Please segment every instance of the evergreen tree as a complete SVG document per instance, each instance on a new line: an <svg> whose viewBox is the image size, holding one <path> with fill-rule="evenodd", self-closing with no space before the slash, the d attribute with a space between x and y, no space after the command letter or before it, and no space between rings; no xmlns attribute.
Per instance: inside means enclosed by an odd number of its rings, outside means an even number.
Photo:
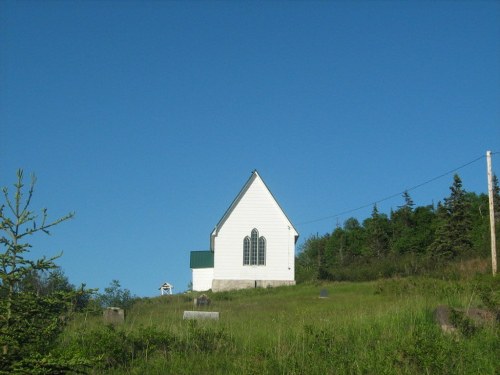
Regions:
<svg viewBox="0 0 500 375"><path fill-rule="evenodd" d="M436 214L432 205L418 207L414 210L413 215L414 226L413 235L414 241L413 248L416 253L422 254L426 252L430 245L433 241L435 234L435 230Z"/></svg>
<svg viewBox="0 0 500 375"><path fill-rule="evenodd" d="M409 191L404 191L403 196L404 201L404 205L399 210L401 218L406 227L410 227L413 225L412 218L414 203L411 197L408 192Z"/></svg>
<svg viewBox="0 0 500 375"><path fill-rule="evenodd" d="M404 204L395 211L391 211L390 219L379 211L375 204L371 216L363 221L362 226L356 218L347 219L342 228L338 227L330 234L309 238L300 251L296 261L297 280L327 279L344 280L361 280L381 276L418 274L459 257L475 255L487 256L489 248L488 213L487 195L483 194L468 193L463 189L460 177L455 174L450 191L450 195L435 207L431 205L416 207L409 193L403 192ZM495 211L500 212L500 202L498 180L494 177ZM428 258L425 253L433 258Z"/></svg>
<svg viewBox="0 0 500 375"><path fill-rule="evenodd" d="M436 217L434 231L434 238L433 242L429 246L429 252L431 256L436 258L440 260L447 260L453 258L456 254L454 246L451 238L449 235L448 229L450 220L449 219L449 214L444 206L438 201L436 212Z"/></svg>
<svg viewBox="0 0 500 375"><path fill-rule="evenodd" d="M336 266L338 267L342 266L346 257L346 234L344 229L338 226L332 233L329 237L326 246L327 252L331 252L332 256L332 266Z"/></svg>
<svg viewBox="0 0 500 375"><path fill-rule="evenodd" d="M445 206L447 210L449 218L448 228L450 237L452 241L455 251L459 255L466 255L472 248L472 242L470 237L471 227L470 202L467 198L466 192L462 187L462 182L459 176L455 173L453 185L450 187L451 193L449 197L445 199Z"/></svg>
<svg viewBox="0 0 500 375"><path fill-rule="evenodd" d="M378 210L376 203L373 208L371 218L364 221L364 225L367 235L367 245L369 249L371 254L379 258L383 256L387 253L389 246L389 223L386 214L380 214Z"/></svg>
<svg viewBox="0 0 500 375"><path fill-rule="evenodd" d="M345 221L344 225L345 237L345 251L346 257L349 257L351 259L361 256L368 252L365 239L366 235L364 227L362 227L357 219L351 217Z"/></svg>
<svg viewBox="0 0 500 375"><path fill-rule="evenodd" d="M470 203L466 196L466 192L462 187L462 182L459 176L455 174L452 186L450 188L451 193L449 197L445 199L444 205L439 205L437 212L438 225L436 230L434 242L431 245L430 249L434 256L445 258L452 258L470 254L472 247L471 232Z"/></svg>
<svg viewBox="0 0 500 375"><path fill-rule="evenodd" d="M0 373L37 373L66 373L87 362L79 358L64 359L53 356L51 352L58 336L62 331L64 319L70 311L78 292L59 290L52 292L42 293L37 278L40 274L57 268L54 262L57 256L48 259L44 257L34 260L28 254L32 248L26 238L39 232L48 234L51 228L73 217L72 213L54 221L48 222L46 208L42 212L41 222L37 220L38 216L30 209L36 178L32 176L31 184L26 197L24 196L23 171L19 169L12 199L7 188L3 188L5 204L0 205L0 245L3 250L0 253Z"/></svg>
<svg viewBox="0 0 500 375"><path fill-rule="evenodd" d="M481 255L488 255L490 250L489 209L488 195L484 194L478 195L474 193L467 193L466 197L469 203L469 209L471 225L470 236L474 253Z"/></svg>
<svg viewBox="0 0 500 375"><path fill-rule="evenodd" d="M414 216L413 208L414 204L412 199L407 191L403 192L404 205L399 207L397 211L391 213L391 222L392 230L391 249L394 254L401 254L409 252L417 252L418 243L416 242Z"/></svg>

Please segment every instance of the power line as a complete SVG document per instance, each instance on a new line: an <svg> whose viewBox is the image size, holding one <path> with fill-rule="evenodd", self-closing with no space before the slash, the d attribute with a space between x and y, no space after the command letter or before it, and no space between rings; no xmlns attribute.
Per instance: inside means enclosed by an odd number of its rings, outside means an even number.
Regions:
<svg viewBox="0 0 500 375"><path fill-rule="evenodd" d="M371 203L365 204L356 208L351 209L338 213L324 217L304 222L298 223L298 225L308 224L322 221L335 218L357 211L391 199L400 196L405 192L412 191L446 176L455 172L472 164L477 162L486 157L483 155L475 159L460 166L421 183L406 189L401 192L383 198ZM500 152L491 152L492 155L498 154Z"/></svg>

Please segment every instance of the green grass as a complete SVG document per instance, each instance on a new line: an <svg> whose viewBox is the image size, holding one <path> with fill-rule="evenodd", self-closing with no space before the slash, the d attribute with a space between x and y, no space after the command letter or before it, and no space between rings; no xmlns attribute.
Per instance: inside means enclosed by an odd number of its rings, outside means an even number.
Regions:
<svg viewBox="0 0 500 375"><path fill-rule="evenodd" d="M455 307L481 306L477 281L447 281L425 278L414 278L359 283L347 282L303 285L270 289L256 289L210 294L211 307L199 309L220 312L220 321L182 321L183 311L195 309L191 300L197 294L166 296L142 300L136 303L128 313L125 324L114 329L105 328L100 316L80 316L71 323L63 339L61 350L79 352L96 359L92 373L127 374L323 374L499 374L498 361L499 356L498 323L480 328L471 336L443 334L433 320L433 309L442 303ZM321 288L328 290L328 298L319 298ZM496 289L499 281L489 281Z"/></svg>

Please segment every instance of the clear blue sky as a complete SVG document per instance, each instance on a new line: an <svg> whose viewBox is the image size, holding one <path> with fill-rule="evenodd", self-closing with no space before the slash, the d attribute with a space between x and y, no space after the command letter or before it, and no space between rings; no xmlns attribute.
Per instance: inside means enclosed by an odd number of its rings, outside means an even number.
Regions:
<svg viewBox="0 0 500 375"><path fill-rule="evenodd" d="M37 174L38 182L33 207L38 210L46 206L53 218L75 210L76 218L54 229L51 237L33 238L35 255L50 255L65 251L59 262L72 283L104 288L113 278L139 296L154 296L163 282L173 283L176 293L185 290L190 280L189 251L208 249L210 232L253 171L257 169L301 234L299 245L312 234L325 234L352 215L362 220L370 215L371 207L336 217L331 216L401 192L480 157L488 150L500 152L500 1L369 1L363 2L329 1L212 1L171 2L163 1L1 1L0 6L0 186L12 186L17 167ZM448 195L452 174L410 192L417 206L435 203ZM485 158L458 171L466 190L481 193L487 191ZM398 196L378 204L382 213L403 203ZM495 171L500 174L500 156L492 158Z"/></svg>

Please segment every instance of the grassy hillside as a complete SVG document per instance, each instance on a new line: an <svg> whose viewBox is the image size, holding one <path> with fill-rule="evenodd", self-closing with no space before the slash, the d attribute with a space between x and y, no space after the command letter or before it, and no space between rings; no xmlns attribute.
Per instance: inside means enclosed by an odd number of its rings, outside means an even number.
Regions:
<svg viewBox="0 0 500 375"><path fill-rule="evenodd" d="M69 353L78 351L95 360L92 371L96 373L129 374L326 374L499 374L498 360L499 352L498 322L481 327L465 325L461 333L451 335L442 333L433 318L433 309L442 304L457 307L483 306L498 298L498 280L447 281L425 278L414 278L361 283L337 283L311 284L271 289L258 289L210 294L211 306L200 310L220 311L220 321L182 321L183 311L196 309L191 299L197 294L167 296L141 300L128 312L125 324L115 328L105 327L100 316L81 315L69 326L60 349ZM319 298L321 289L328 290L328 298Z"/></svg>

